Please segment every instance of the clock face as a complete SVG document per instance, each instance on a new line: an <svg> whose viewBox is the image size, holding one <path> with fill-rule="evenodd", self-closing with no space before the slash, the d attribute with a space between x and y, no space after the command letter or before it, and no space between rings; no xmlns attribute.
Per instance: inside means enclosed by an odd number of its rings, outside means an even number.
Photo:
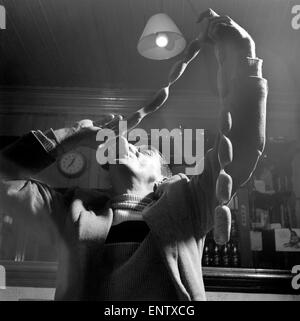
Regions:
<svg viewBox="0 0 300 321"><path fill-rule="evenodd" d="M84 171L86 167L86 160L83 154L79 153L81 152L71 151L73 152L68 152L63 155L62 156L59 160L58 163L58 168L62 174L68 177L77 177L81 175Z"/></svg>

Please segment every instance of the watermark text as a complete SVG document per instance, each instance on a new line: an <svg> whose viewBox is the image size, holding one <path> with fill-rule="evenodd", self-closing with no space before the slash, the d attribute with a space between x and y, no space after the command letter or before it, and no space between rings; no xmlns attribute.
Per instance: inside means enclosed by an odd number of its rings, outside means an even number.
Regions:
<svg viewBox="0 0 300 321"><path fill-rule="evenodd" d="M291 25L294 30L299 30L300 28L300 5L294 5L291 10L291 14L293 15L291 22Z"/></svg>
<svg viewBox="0 0 300 321"><path fill-rule="evenodd" d="M164 158L165 164L184 165L186 175L198 175L203 171L204 163L204 129L182 129L176 128L171 130L167 129L150 129L150 136L145 129L139 128L135 128L127 133L127 121L120 121L118 133L120 137L117 141L115 131L107 128L104 128L98 132L96 139L101 144L96 153L96 160L100 165L111 164L117 164L120 159L128 157L129 150L128 142L139 149L148 150L154 149L161 152Z"/></svg>

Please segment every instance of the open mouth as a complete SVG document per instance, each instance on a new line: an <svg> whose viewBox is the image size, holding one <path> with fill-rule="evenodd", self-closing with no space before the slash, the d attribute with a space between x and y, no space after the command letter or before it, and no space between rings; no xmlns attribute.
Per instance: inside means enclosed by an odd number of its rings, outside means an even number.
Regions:
<svg viewBox="0 0 300 321"><path fill-rule="evenodd" d="M116 138L105 142L100 148L102 149L101 156L101 167L106 170L108 170L110 164L123 164L128 163L128 161L134 157L133 153L132 148L129 147L129 143L128 142L124 137L121 136Z"/></svg>

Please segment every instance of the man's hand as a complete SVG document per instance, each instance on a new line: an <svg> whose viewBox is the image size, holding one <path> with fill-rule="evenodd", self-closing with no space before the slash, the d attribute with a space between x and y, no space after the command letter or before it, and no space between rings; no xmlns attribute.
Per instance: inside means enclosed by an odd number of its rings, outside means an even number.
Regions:
<svg viewBox="0 0 300 321"><path fill-rule="evenodd" d="M209 9L201 14L197 22L201 23L203 20L207 19L206 34L207 38L216 45L223 55L225 51L229 49L242 57L255 57L255 44L252 38L246 30L239 25L228 16L220 16L211 9Z"/></svg>
<svg viewBox="0 0 300 321"><path fill-rule="evenodd" d="M117 132L118 128L119 121L122 120L122 116L118 115L116 116L111 114L104 118L103 120L94 122L88 119L82 120L74 124L71 128L67 128L59 129L54 131L55 135L61 146L63 152L73 149L77 147L88 147L96 150L100 142L96 141L96 137L99 130L106 128L111 129Z"/></svg>
<svg viewBox="0 0 300 321"><path fill-rule="evenodd" d="M247 31L227 16L220 16L211 9L209 9L200 15L197 22L200 23L202 28L201 33L201 38L205 41L214 45L216 57L220 68L218 78L218 85L220 92L224 94L227 90L227 86L231 79L235 77L240 71L241 65L246 58L254 58L256 57L254 41Z"/></svg>
<svg viewBox="0 0 300 321"><path fill-rule="evenodd" d="M99 144L99 141L96 141L96 138L98 131L104 128L110 129L117 132L118 128L119 121L122 120L122 116L118 115L117 116L110 114L104 120L94 122L88 119L82 120L76 123L73 127L75 131L75 134L78 138L78 145L88 147L96 150Z"/></svg>

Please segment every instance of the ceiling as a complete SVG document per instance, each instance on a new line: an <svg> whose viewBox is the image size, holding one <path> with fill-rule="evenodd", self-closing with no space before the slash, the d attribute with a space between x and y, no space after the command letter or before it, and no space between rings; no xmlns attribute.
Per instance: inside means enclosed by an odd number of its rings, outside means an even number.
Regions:
<svg viewBox="0 0 300 321"><path fill-rule="evenodd" d="M153 61L140 56L136 50L137 42L147 20L152 15L159 12L165 12L174 20L188 42L197 34L196 14L210 7L221 14L227 14L246 28L256 41L258 56L264 59L264 72L269 81L271 90L293 91L297 92L300 84L300 64L298 60L300 49L300 30L293 30L291 26L291 9L295 1L275 0L152 0L4 0L0 2L6 8L7 20L7 30L0 30L0 86L73 87L137 89L159 89L167 78L169 70L178 57L163 61ZM210 48L206 48L176 85L178 89L205 90L215 90L215 61Z"/></svg>

